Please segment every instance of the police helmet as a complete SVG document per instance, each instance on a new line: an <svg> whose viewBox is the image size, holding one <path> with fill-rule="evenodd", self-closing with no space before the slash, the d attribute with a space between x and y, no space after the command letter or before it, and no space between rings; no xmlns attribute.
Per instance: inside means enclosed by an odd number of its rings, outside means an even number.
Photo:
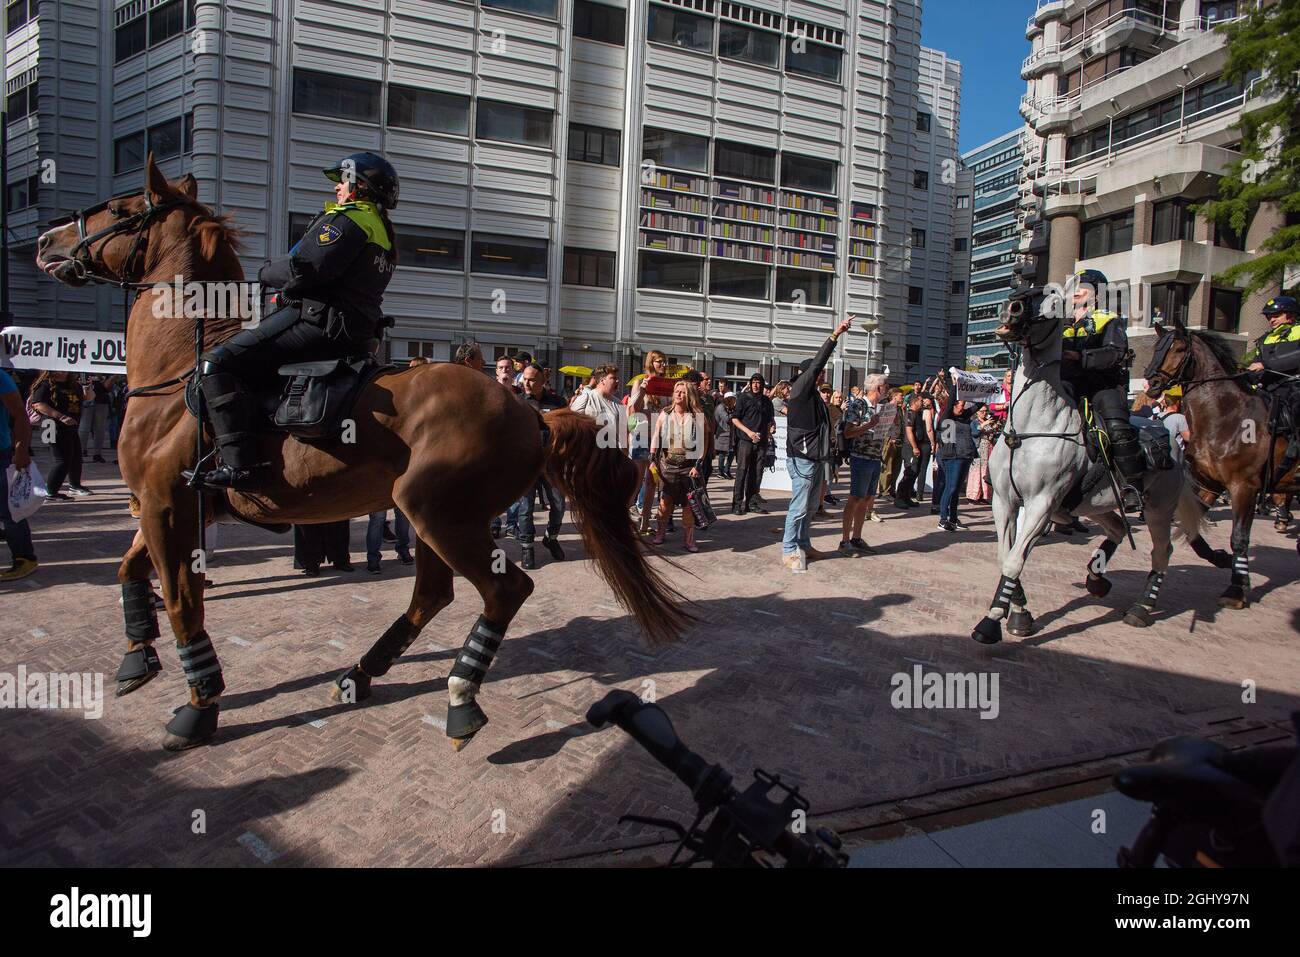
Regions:
<svg viewBox="0 0 1300 957"><path fill-rule="evenodd" d="M373 152L358 152L345 157L335 166L323 170L325 176L334 183L347 179L366 187L377 203L387 209L394 209L398 203L400 185L396 169L383 157Z"/></svg>
<svg viewBox="0 0 1300 957"><path fill-rule="evenodd" d="M1300 310L1300 304L1294 296L1278 296L1268 300L1265 304L1262 311L1264 316L1272 316L1280 314L1296 315Z"/></svg>

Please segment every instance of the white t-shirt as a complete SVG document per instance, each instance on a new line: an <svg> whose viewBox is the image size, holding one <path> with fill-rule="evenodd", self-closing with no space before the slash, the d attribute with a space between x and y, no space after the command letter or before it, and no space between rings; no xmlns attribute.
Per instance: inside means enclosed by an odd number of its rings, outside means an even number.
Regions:
<svg viewBox="0 0 1300 957"><path fill-rule="evenodd" d="M609 422L618 423L620 413L620 404L611 398L604 397L595 389L588 389L574 398L571 408L575 411L589 416L598 420L603 424Z"/></svg>

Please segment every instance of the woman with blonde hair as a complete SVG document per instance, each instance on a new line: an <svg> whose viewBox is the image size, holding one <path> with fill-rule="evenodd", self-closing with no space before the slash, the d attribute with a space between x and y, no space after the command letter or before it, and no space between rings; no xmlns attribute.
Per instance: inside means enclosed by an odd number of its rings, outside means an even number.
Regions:
<svg viewBox="0 0 1300 957"><path fill-rule="evenodd" d="M687 494L700 475L699 465L707 451L707 427L700 412L697 391L689 382L679 380L674 387L671 406L657 415L651 443L651 456L660 474L659 522L653 544L662 545L669 521L677 506L682 505L684 547L689 552L699 552L694 540L694 517L686 502Z"/></svg>

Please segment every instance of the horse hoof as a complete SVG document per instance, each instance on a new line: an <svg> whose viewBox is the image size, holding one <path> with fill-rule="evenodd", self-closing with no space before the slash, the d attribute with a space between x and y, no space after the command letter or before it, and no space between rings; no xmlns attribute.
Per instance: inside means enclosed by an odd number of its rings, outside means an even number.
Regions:
<svg viewBox="0 0 1300 957"><path fill-rule="evenodd" d="M1133 627L1148 627L1153 624L1153 620L1150 609L1143 605L1138 604L1130 608L1123 619L1124 623Z"/></svg>
<svg viewBox="0 0 1300 957"><path fill-rule="evenodd" d="M115 678L117 682L116 696L121 697L134 691L146 684L161 671L161 664L156 652L151 644L143 644L123 654L123 659Z"/></svg>
<svg viewBox="0 0 1300 957"><path fill-rule="evenodd" d="M1008 618L1007 629L1010 634L1016 637L1029 637L1034 632L1034 618L1027 610L1023 612L1012 612Z"/></svg>
<svg viewBox="0 0 1300 957"><path fill-rule="evenodd" d="M1218 602L1218 606L1222 608L1236 610L1241 610L1247 607L1247 603L1243 598L1224 595L1219 597Z"/></svg>
<svg viewBox="0 0 1300 957"><path fill-rule="evenodd" d="M1000 622L985 616L977 625L971 635L972 639L982 644L991 645L998 643L1002 640L1002 631Z"/></svg>
<svg viewBox="0 0 1300 957"><path fill-rule="evenodd" d="M1089 594L1097 598L1105 597L1111 589L1112 585L1109 579L1089 573L1086 580L1086 588Z"/></svg>
<svg viewBox="0 0 1300 957"><path fill-rule="evenodd" d="M466 737L460 737L452 738L451 742L454 752L460 753L473 739L474 735L472 734Z"/></svg>
<svg viewBox="0 0 1300 957"><path fill-rule="evenodd" d="M166 727L162 746L165 750L176 752L190 749L207 743L214 737L217 728L219 712L219 704L215 702L204 707L197 707L188 703L178 710Z"/></svg>
<svg viewBox="0 0 1300 957"><path fill-rule="evenodd" d="M455 705L449 704L446 723L446 735L451 738L454 750L459 751L465 747L477 732L488 723L488 718L474 699L463 704Z"/></svg>
<svg viewBox="0 0 1300 957"><path fill-rule="evenodd" d="M336 703L358 703L371 697L371 677L361 670L359 666L353 666L338 677L330 688L330 699Z"/></svg>

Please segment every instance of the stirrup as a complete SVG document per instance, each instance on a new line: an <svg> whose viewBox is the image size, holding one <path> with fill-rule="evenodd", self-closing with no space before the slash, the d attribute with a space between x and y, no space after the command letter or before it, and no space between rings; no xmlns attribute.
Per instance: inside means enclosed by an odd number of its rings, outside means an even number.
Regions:
<svg viewBox="0 0 1300 957"><path fill-rule="evenodd" d="M217 491L231 490L240 491L257 491L261 486L267 464L260 464L249 468L235 468L225 465L203 471L189 469L183 470L181 474L191 486L203 489Z"/></svg>
<svg viewBox="0 0 1300 957"><path fill-rule="evenodd" d="M1138 512L1144 509L1144 500L1141 491L1135 486L1131 484L1126 484L1122 486L1121 494L1122 496L1122 506L1125 511L1132 512Z"/></svg>

